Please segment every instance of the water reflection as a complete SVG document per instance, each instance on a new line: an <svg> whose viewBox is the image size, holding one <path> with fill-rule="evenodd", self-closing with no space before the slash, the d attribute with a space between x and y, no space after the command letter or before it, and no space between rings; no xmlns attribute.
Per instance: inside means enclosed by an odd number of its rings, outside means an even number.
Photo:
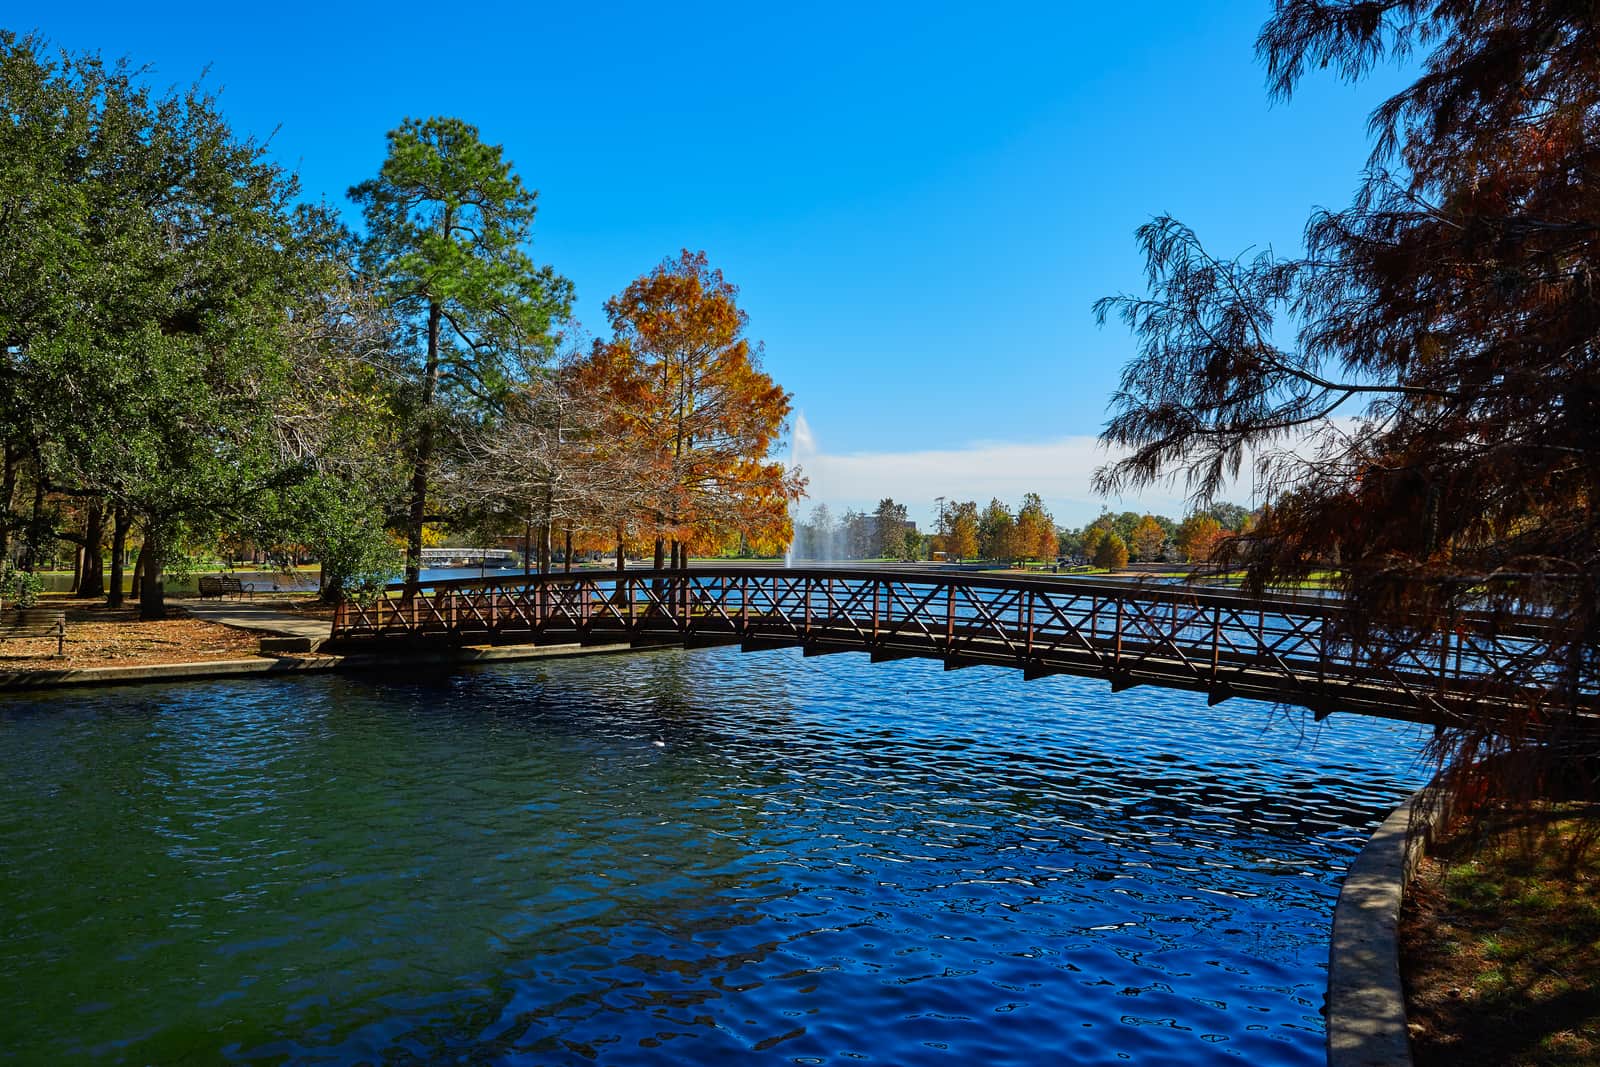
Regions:
<svg viewBox="0 0 1600 1067"><path fill-rule="evenodd" d="M259 1062L834 1062L1039 1061L1320 1063L1326 926L1339 873L1375 819L1416 782L1415 735L1393 725L1338 719L1308 736L1259 707L1149 689L1111 695L1102 684L1062 677L1030 683L986 667L946 675L936 664L706 650L492 668L439 680L319 678L0 704L0 742L13 764L0 786L0 904L12 919L0 934L0 1047L25 1061L219 1059Z"/></svg>

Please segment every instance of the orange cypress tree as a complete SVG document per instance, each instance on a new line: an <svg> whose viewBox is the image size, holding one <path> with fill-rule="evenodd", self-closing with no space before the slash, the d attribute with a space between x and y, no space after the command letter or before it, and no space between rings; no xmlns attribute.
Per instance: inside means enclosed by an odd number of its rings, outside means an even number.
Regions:
<svg viewBox="0 0 1600 1067"><path fill-rule="evenodd" d="M1221 524L1209 514L1196 513L1185 519L1178 529L1176 541L1177 548L1187 562L1209 562L1222 534Z"/></svg>
<svg viewBox="0 0 1600 1067"><path fill-rule="evenodd" d="M1035 493L1028 493L1024 497L1016 517L1016 538L1018 551L1025 559L1050 560L1057 554L1058 544L1053 518L1045 508L1041 497Z"/></svg>
<svg viewBox="0 0 1600 1067"><path fill-rule="evenodd" d="M781 437L792 398L760 368L760 349L746 339L747 316L736 304L737 289L709 264L705 253L684 251L637 279L604 306L615 337L598 345L591 361L610 388L627 397L627 428L638 450L651 457L657 479L641 523L653 533L657 567L664 563L664 544L671 540L673 566L686 566L689 546L710 549L742 534L750 544L773 549L787 544L792 533L788 506L800 496L805 481L769 456Z"/></svg>

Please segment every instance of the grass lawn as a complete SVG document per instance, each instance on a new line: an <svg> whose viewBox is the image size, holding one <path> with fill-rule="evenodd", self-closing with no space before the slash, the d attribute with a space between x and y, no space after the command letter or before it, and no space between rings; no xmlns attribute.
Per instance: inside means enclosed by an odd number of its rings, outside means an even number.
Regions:
<svg viewBox="0 0 1600 1067"><path fill-rule="evenodd" d="M1434 849L1408 891L1402 919L1402 965L1416 1067L1510 1067L1528 1065L1575 1067L1600 1063L1600 845L1591 844L1586 854L1574 861L1575 845L1600 834L1600 810L1553 806L1499 815L1481 842L1459 833Z"/></svg>

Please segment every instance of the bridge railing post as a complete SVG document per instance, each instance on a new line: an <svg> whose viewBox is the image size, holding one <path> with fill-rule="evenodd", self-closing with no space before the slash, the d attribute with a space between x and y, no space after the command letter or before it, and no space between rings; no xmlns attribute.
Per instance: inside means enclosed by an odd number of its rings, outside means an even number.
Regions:
<svg viewBox="0 0 1600 1067"><path fill-rule="evenodd" d="M1025 655L1031 659L1033 654L1034 634L1034 600L1035 594L1032 589L1026 592ZM1019 600L1018 610L1019 614L1019 627L1023 625L1024 602Z"/></svg>
<svg viewBox="0 0 1600 1067"><path fill-rule="evenodd" d="M1318 681L1319 687L1325 686L1330 662L1329 639L1330 626L1328 617L1325 613L1319 620L1319 652Z"/></svg>
<svg viewBox="0 0 1600 1067"><path fill-rule="evenodd" d="M1220 663L1220 633L1222 625L1222 609L1220 605L1214 605L1212 611L1211 660L1211 682L1213 686L1218 682Z"/></svg>
<svg viewBox="0 0 1600 1067"><path fill-rule="evenodd" d="M1123 626L1124 604L1123 599L1119 596L1116 602L1116 611L1114 641L1114 655L1113 660L1114 668L1120 670L1120 662L1122 653L1123 637Z"/></svg>
<svg viewBox="0 0 1600 1067"><path fill-rule="evenodd" d="M875 577L873 583L872 616L872 640L875 645L879 639L880 593L883 582Z"/></svg>
<svg viewBox="0 0 1600 1067"><path fill-rule="evenodd" d="M946 589L946 646L945 650L948 654L954 647L954 638L953 634L955 614L954 602L955 598L955 584L947 582Z"/></svg>

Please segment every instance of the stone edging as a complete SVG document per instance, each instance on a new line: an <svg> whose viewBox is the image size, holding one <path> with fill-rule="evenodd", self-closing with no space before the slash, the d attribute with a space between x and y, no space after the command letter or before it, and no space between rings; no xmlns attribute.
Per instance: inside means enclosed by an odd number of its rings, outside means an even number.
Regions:
<svg viewBox="0 0 1600 1067"><path fill-rule="evenodd" d="M463 648L445 653L398 656L327 656L306 660L258 658L172 664L35 671L0 672L0 693L15 693L66 688L99 687L169 681L296 675L334 671L388 670L436 666L457 666L486 663L637 651L643 650L627 644L592 645L565 644L545 646L522 646L498 648Z"/></svg>
<svg viewBox="0 0 1600 1067"><path fill-rule="evenodd" d="M1330 1067L1412 1067L1399 965L1398 925L1403 890L1439 829L1448 821L1452 798L1436 783L1420 790L1396 809L1375 832L1348 871L1335 908L1330 948L1327 1005L1327 1061Z"/></svg>

